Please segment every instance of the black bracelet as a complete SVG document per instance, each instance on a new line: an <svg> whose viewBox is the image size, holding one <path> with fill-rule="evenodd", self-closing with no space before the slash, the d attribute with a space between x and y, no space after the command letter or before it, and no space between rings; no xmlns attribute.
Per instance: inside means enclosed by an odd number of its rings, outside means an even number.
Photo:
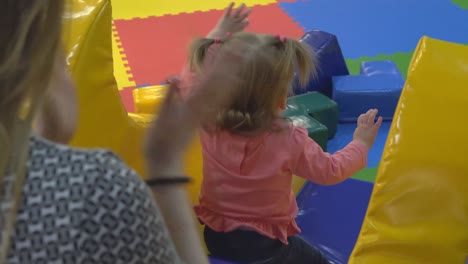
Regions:
<svg viewBox="0 0 468 264"><path fill-rule="evenodd" d="M145 180L146 184L150 186L166 185L175 184L185 184L190 183L192 179L188 177L184 176L182 177L171 177L157 178Z"/></svg>

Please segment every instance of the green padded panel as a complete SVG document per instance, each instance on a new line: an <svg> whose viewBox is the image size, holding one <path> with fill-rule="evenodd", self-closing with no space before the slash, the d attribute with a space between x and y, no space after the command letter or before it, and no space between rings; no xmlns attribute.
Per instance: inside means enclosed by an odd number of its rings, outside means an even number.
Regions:
<svg viewBox="0 0 468 264"><path fill-rule="evenodd" d="M332 100L326 96L320 93L316 92L311 92L300 95L288 98L287 103L287 108L292 109L302 109L311 116L323 124L328 128L328 138L332 138L336 135L339 114L338 107L337 103Z"/></svg>
<svg viewBox="0 0 468 264"><path fill-rule="evenodd" d="M327 150L328 134L328 130L326 126L325 126L315 119L306 115L294 115L286 117L292 121L295 126L300 126L305 128L308 132L308 136L312 139L325 151Z"/></svg>

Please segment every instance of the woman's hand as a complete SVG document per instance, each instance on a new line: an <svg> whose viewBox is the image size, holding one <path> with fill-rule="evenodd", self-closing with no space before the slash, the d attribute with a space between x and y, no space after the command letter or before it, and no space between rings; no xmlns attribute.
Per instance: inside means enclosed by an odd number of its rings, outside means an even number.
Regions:
<svg viewBox="0 0 468 264"><path fill-rule="evenodd" d="M234 4L235 3L231 3L225 11L223 15L218 22L214 29L208 34L207 38L222 38L226 37L227 33L233 34L241 31L249 25L248 17L251 13L251 9L246 8L245 4L241 4L236 10L233 10Z"/></svg>
<svg viewBox="0 0 468 264"><path fill-rule="evenodd" d="M190 143L196 129L202 125L211 122L215 115L217 110L229 103L230 99L234 97L236 92L237 82L239 82L238 74L239 70L245 59L245 52L242 52L242 45L239 43L232 46L233 48L226 47L221 50L214 56L213 61L195 81L191 82L193 94L183 102L178 96L178 92L180 85L180 81L176 79L169 80L170 85L168 93L160 109L159 116L148 132L144 148L149 171L152 177L157 177L163 175L164 177L179 176L183 174L183 153Z"/></svg>

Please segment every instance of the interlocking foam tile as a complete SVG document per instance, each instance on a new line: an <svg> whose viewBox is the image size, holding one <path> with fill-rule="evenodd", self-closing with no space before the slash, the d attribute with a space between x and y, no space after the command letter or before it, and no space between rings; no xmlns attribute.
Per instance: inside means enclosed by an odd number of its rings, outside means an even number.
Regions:
<svg viewBox="0 0 468 264"><path fill-rule="evenodd" d="M148 84L158 84L168 76L179 73L187 56L188 46L193 37L206 35L212 28L224 11L210 11L208 12L198 12L190 14L181 14L176 16L152 17L144 19L124 20L115 20L114 22L118 31L135 81L137 85ZM275 34L282 34L294 38L300 38L303 34L303 30L275 4L253 7L253 11L250 18L251 24L247 29L251 31Z"/></svg>
<svg viewBox="0 0 468 264"><path fill-rule="evenodd" d="M111 31L113 31L112 38L113 59L114 65L114 74L119 90L123 89L127 87L135 86L135 82L133 81L133 77L130 72L130 69L126 60L126 56L123 48L120 42L120 38L114 24Z"/></svg>
<svg viewBox="0 0 468 264"><path fill-rule="evenodd" d="M232 0L205 0L199 1L191 0L187 1L167 0L112 0L113 10L113 19L123 19L144 18L154 16L173 15L183 13L192 13L198 11L221 10L226 8ZM272 4L278 2L275 0L243 0L242 2L249 6Z"/></svg>
<svg viewBox="0 0 468 264"><path fill-rule="evenodd" d="M313 0L313 1L289 3L279 3L280 7L284 8L290 16L295 17L298 22L307 29L320 29L337 35L345 57L349 59L355 59L365 56L373 57L383 54L389 55L398 52L409 52L413 50L420 38L424 35L453 42L468 43L468 10L463 9L447 0L400 0L386 1L364 0L357 1L335 0Z"/></svg>

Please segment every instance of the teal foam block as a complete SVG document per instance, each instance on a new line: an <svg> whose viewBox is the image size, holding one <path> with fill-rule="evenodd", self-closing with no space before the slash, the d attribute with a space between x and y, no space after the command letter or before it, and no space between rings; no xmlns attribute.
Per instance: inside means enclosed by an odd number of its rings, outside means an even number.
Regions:
<svg viewBox="0 0 468 264"><path fill-rule="evenodd" d="M327 151L328 134L328 130L326 126L325 126L315 119L307 115L293 115L286 118L290 119L295 126L299 126L305 128L308 132L308 136L316 142L323 150L323 151Z"/></svg>
<svg viewBox="0 0 468 264"><path fill-rule="evenodd" d="M309 115L327 127L328 131L328 139L332 138L336 135L339 113L338 104L326 96L318 92L311 92L305 94L289 97L287 101L287 108L291 110L292 109L301 109Z"/></svg>

